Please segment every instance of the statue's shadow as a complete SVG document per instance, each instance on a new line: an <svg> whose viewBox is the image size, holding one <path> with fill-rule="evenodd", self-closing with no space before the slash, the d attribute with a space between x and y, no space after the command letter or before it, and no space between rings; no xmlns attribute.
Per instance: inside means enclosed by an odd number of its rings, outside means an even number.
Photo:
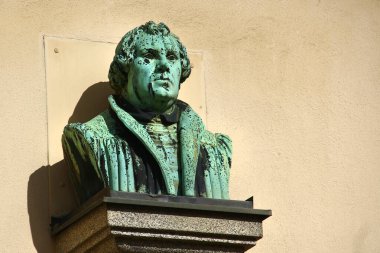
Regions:
<svg viewBox="0 0 380 253"><path fill-rule="evenodd" d="M76 208L78 204L74 196L74 192L69 179L65 162L62 160L52 165L42 166L34 171L29 177L27 195L27 202L31 232L34 245L38 253L49 253L54 252L54 244L53 239L50 233L50 228L51 216L59 217L66 215ZM84 91L67 123L80 122L86 122L104 110L108 107L107 98L113 92L107 82L100 82L92 85Z"/></svg>

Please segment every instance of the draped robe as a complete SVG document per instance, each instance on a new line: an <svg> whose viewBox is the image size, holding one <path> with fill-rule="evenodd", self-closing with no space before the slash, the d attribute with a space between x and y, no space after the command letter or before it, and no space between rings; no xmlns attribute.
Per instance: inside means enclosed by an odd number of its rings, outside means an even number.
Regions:
<svg viewBox="0 0 380 253"><path fill-rule="evenodd" d="M137 120L117 103L116 97L110 95L109 100L110 108L86 123L71 123L65 127L62 140L65 159L68 164L70 177L75 187L80 203L84 201L106 186L115 191L136 192L159 194L176 195L173 183L173 177L164 154L155 144L142 123ZM178 141L178 159L181 173L180 178L181 196L203 197L219 199L229 199L228 189L232 150L231 141L228 136L221 134L214 134L206 130L200 117L184 102L177 100L179 111L177 127Z"/></svg>

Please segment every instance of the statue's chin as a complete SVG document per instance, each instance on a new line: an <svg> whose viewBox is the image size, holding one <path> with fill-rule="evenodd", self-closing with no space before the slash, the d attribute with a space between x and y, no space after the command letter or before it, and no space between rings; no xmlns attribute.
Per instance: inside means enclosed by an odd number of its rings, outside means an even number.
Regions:
<svg viewBox="0 0 380 253"><path fill-rule="evenodd" d="M162 113L170 109L176 100L176 98L171 98L163 97L161 100L161 97L156 96L154 100L154 103L151 104L145 108L144 109L144 110L158 113Z"/></svg>
<svg viewBox="0 0 380 253"><path fill-rule="evenodd" d="M171 92L167 90L163 89L156 89L148 94L147 94L139 99L136 98L136 96L128 96L125 94L121 94L124 99L135 107L141 110L158 113L162 113L170 109L177 99L178 92Z"/></svg>
<svg viewBox="0 0 380 253"><path fill-rule="evenodd" d="M162 113L170 109L177 99L178 94L170 94L168 91L164 92L156 91L153 96L150 97L150 102L144 110L151 111L159 113Z"/></svg>
<svg viewBox="0 0 380 253"><path fill-rule="evenodd" d="M172 100L177 98L178 94L179 93L169 89L167 89L163 87L159 87L155 89L154 89L150 95L154 98L152 99L158 99L163 101L166 100Z"/></svg>

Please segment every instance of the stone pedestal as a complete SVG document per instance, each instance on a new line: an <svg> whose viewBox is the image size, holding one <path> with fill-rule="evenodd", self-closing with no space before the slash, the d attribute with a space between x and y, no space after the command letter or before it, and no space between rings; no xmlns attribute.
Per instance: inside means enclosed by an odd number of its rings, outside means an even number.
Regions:
<svg viewBox="0 0 380 253"><path fill-rule="evenodd" d="M53 233L56 239L56 252L91 252L95 253L120 252L211 252L243 252L254 246L256 241L263 237L262 221L271 215L271 211L254 209L252 200L248 201L215 200L209 199L126 193L107 191L96 196L64 222L53 227Z"/></svg>

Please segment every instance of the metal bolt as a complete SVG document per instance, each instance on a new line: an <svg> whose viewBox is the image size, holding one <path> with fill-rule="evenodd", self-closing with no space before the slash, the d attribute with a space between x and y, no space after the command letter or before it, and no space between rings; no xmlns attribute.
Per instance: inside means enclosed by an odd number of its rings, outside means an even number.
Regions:
<svg viewBox="0 0 380 253"><path fill-rule="evenodd" d="M56 53L60 53L59 52L58 48L54 48L54 52Z"/></svg>

